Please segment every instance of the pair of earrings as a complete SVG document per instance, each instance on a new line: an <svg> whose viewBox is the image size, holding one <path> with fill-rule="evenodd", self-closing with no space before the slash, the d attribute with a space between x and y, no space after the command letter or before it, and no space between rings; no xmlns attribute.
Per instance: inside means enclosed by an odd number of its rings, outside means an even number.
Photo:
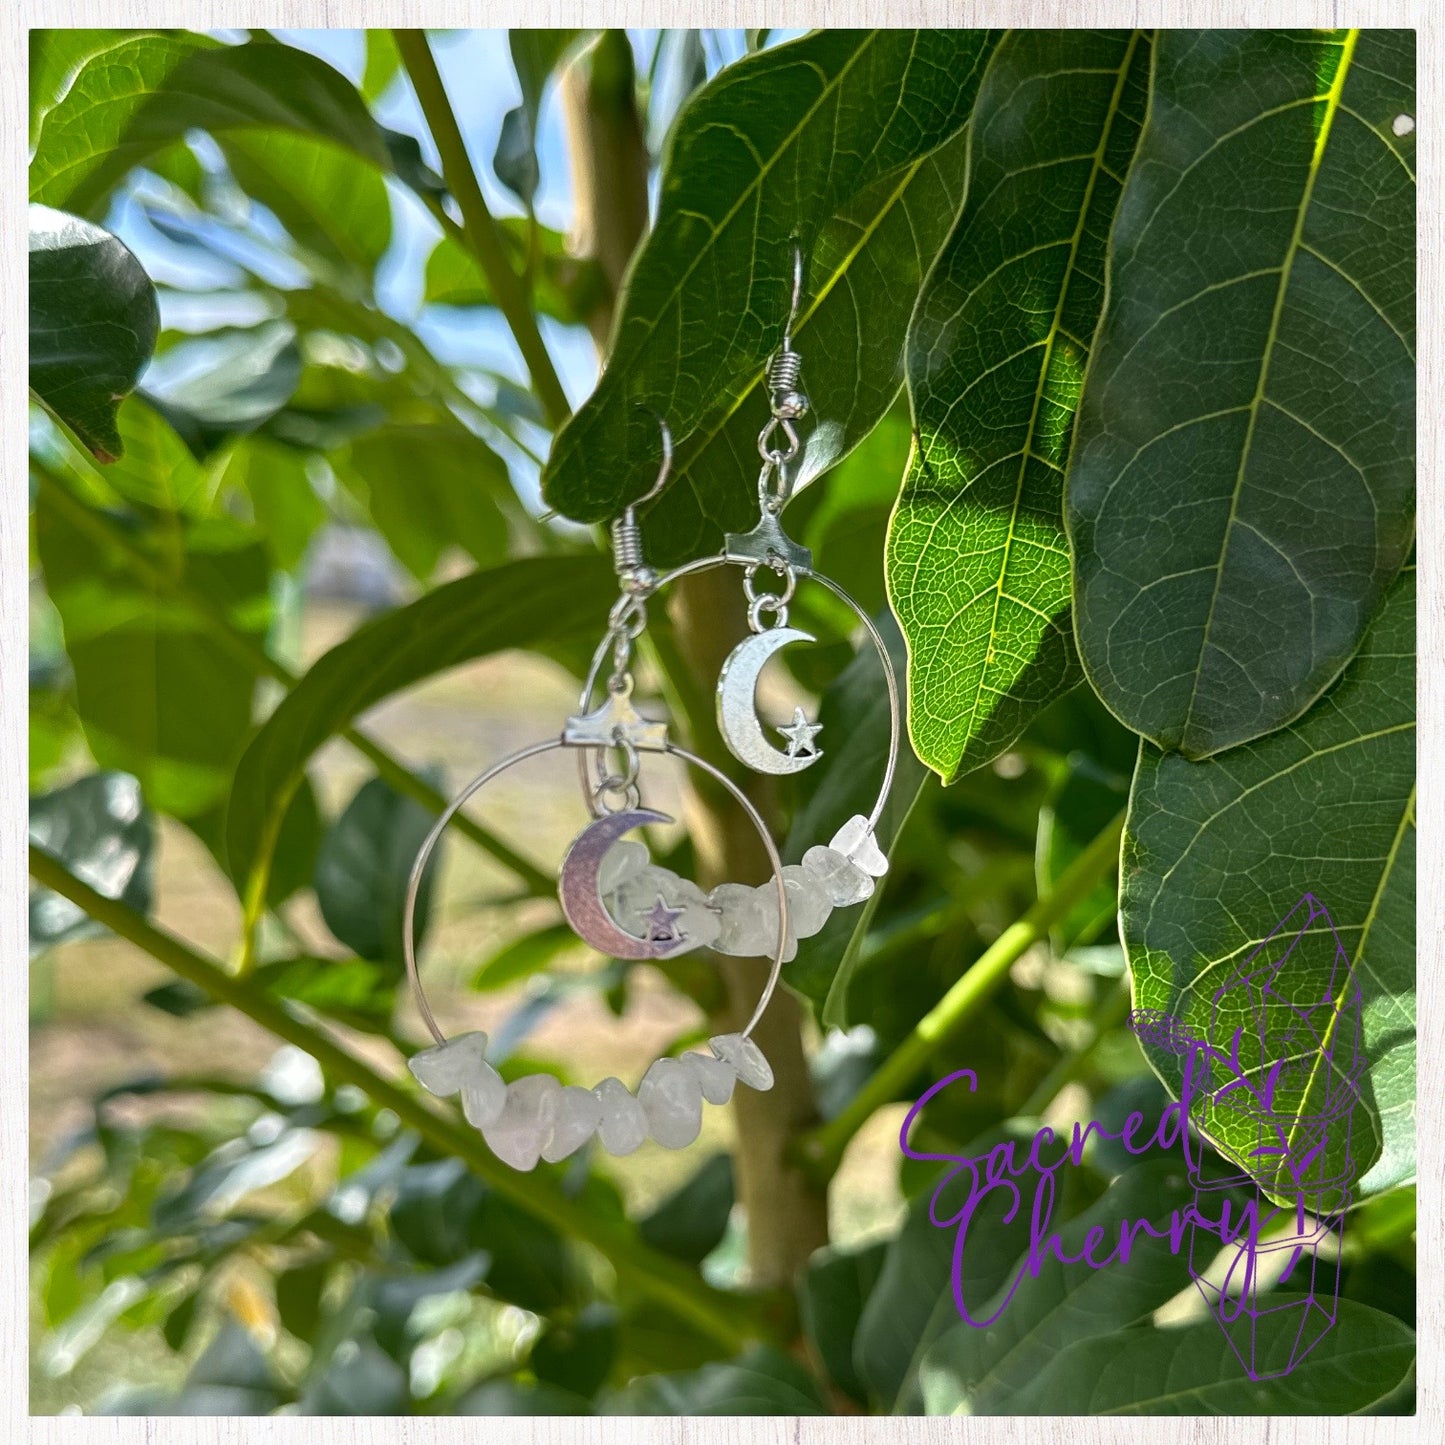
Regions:
<svg viewBox="0 0 1445 1445"><path fill-rule="evenodd" d="M760 1091L772 1087L772 1071L751 1035L776 990L783 965L796 953L797 941L819 932L833 910L865 901L888 866L874 834L892 784L900 744L901 714L896 677L883 638L859 604L837 582L813 570L811 553L784 533L780 518L791 491L790 468L802 448L796 423L809 410L791 337L802 291L802 255L795 250L792 305L780 347L768 364L770 417L760 433L759 520L747 533L727 534L723 551L660 574L646 564L635 509L665 487L671 463L670 435L662 422L663 462L654 488L612 523L611 535L619 592L573 713L557 736L523 748L482 771L449 803L422 844L410 875L403 926L405 962L419 1011L436 1043L409 1060L415 1078L438 1097L459 1096L464 1113L500 1160L521 1171L562 1160L595 1138L611 1154L629 1154L649 1138L669 1149L687 1147L700 1133L703 1103L726 1104L738 1083ZM575 754L588 822L570 845L560 866L558 894L564 916L576 935L605 956L635 961L667 959L703 946L733 956L771 958L771 966L752 1016L742 1031L711 1038L710 1053L692 1052L653 1061L635 1092L613 1077L587 1089L538 1073L506 1083L486 1057L487 1035L473 1032L448 1041L435 1020L422 985L414 947L414 913L420 884L438 840L459 809L497 777L522 762L558 750ZM816 580L852 610L879 656L890 704L890 745L877 799L869 814L852 816L826 845L809 847L799 864L785 865L755 806L725 772L670 739L666 723L642 717L633 704L632 649L646 627L647 602L676 580L721 566L741 566L749 635L732 650L720 673L715 696L723 741L738 760L760 773L787 774L809 767L821 757L820 726L797 708L792 723L777 729L786 746L770 744L757 713L755 688L765 662L789 643L815 640L788 624L788 607L800 579ZM710 776L742 808L760 836L773 876L761 886L725 882L705 894L695 883L653 863L645 845L625 836L638 828L673 820L642 803L642 760L652 754L670 755ZM758 590L755 581L765 568L781 581L777 591ZM593 699L610 659L602 700Z"/></svg>

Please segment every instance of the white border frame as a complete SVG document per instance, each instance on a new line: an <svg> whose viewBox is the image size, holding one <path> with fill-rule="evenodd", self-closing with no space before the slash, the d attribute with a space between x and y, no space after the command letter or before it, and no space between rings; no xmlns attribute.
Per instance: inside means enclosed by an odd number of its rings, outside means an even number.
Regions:
<svg viewBox="0 0 1445 1445"><path fill-rule="evenodd" d="M89 1418L28 1417L27 1087L26 992L15 985L26 965L26 744L28 567L27 476L21 440L27 435L25 217L27 28L46 26L160 26L202 29L261 25L306 28L599 24L993 26L1415 26L1419 41L1419 156L1421 477L1419 562L1424 598L1419 631L1420 758L1427 765L1445 744L1445 593L1440 572L1445 499L1439 484L1445 387L1439 331L1445 234L1436 162L1442 64L1436 43L1445 17L1443 0L956 0L825 0L821 4L758 3L754 0L218 0L0 0L0 74L7 80L0 108L0 165L6 200L0 212L0 362L6 382L0 397L0 615L0 955L7 977L0 1004L0 1054L8 1081L0 1099L0 1441L52 1445L250 1445L254 1442L295 1442L299 1445L447 1445L484 1440L490 1445L647 1445L668 1440L698 1445L819 1445L823 1442L1038 1442L1042 1445L1092 1445L1104 1441L1148 1442L1167 1434L1200 1445L1228 1442L1250 1427L1269 1445L1380 1445L1445 1438L1438 1348L1445 1310L1439 1189L1445 1167L1445 1069L1437 1046L1424 1051L1419 1072L1420 1229L1419 1414L1411 1418L1266 1417L1249 1427L1230 1417L1191 1420L1078 1418L981 1420L775 1417L707 1419L505 1418L479 1423L457 1418ZM1420 980L1439 981L1445 968L1445 881L1440 843L1445 800L1431 768L1424 765L1419 813L1422 868L1417 904ZM1420 1036L1433 1043L1445 1036L1440 984L1434 981L1420 999Z"/></svg>

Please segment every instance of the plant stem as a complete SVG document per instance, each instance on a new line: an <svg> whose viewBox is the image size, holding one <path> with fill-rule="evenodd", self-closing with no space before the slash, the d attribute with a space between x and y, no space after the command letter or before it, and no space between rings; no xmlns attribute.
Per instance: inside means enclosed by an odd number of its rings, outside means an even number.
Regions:
<svg viewBox="0 0 1445 1445"><path fill-rule="evenodd" d="M569 1198L545 1180L517 1173L494 1159L476 1132L435 1111L411 1091L387 1079L324 1032L305 1022L273 999L119 901L104 897L79 879L51 854L31 845L29 869L36 881L76 904L90 916L217 1000L240 1011L271 1033L308 1053L332 1079L358 1086L375 1104L389 1109L437 1149L462 1159L488 1186L530 1214L604 1254L621 1281L733 1350L768 1332L756 1304L723 1294L696 1277L689 1268L650 1249L580 1201Z"/></svg>
<svg viewBox="0 0 1445 1445"><path fill-rule="evenodd" d="M443 177L460 210L467 244L485 275L491 294L508 324L525 361L535 391L551 426L555 429L568 417L570 407L521 285L508 260L499 227L489 211L426 36L423 30L395 29L393 35L441 159Z"/></svg>
<svg viewBox="0 0 1445 1445"><path fill-rule="evenodd" d="M69 523L101 546L115 548L125 556L127 566L144 584L183 603L210 628L216 641L259 675L268 676L290 689L299 679L229 619L221 609L149 558L131 536L104 514L81 503L45 463L32 456L30 465L50 501ZM397 791L439 815L448 802L440 792L376 742L352 726L339 734L373 763L379 775ZM555 894L555 881L468 816L458 814L454 823L456 829L523 881L531 894L541 897Z"/></svg>
<svg viewBox="0 0 1445 1445"><path fill-rule="evenodd" d="M1051 894L1038 900L1025 914L1002 933L919 1022L840 1114L799 1141L802 1159L819 1177L829 1178L836 1170L847 1144L876 1109L893 1101L923 1068L938 1045L967 1026L1006 977L1010 968L1027 949L1048 935L1049 928L1116 868L1124 818L1122 810L1067 868Z"/></svg>

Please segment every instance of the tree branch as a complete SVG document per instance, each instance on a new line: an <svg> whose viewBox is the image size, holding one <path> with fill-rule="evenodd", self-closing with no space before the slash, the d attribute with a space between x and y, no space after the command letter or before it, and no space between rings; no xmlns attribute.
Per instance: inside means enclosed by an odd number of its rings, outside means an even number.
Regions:
<svg viewBox="0 0 1445 1445"><path fill-rule="evenodd" d="M506 255L500 231L487 206L424 30L396 29L392 33L441 159L443 178L460 209L466 241L486 277L492 295L509 326L525 361L536 393L551 426L556 429L570 413L568 402L519 280Z"/></svg>
<svg viewBox="0 0 1445 1445"><path fill-rule="evenodd" d="M1122 810L1067 868L1051 894L1037 900L1024 916L1003 932L946 993L875 1072L843 1111L799 1142L804 1164L820 1178L832 1177L851 1138L877 1109L893 1101L926 1064L937 1047L968 1024L1007 976L1009 969L1028 948L1047 936L1049 928L1117 867L1119 846L1125 815Z"/></svg>
<svg viewBox="0 0 1445 1445"><path fill-rule="evenodd" d="M758 1302L729 1296L698 1279L685 1265L658 1254L582 1203L564 1195L544 1179L517 1173L495 1159L476 1132L434 1110L412 1091L392 1082L326 1034L164 929L155 926L126 904L99 894L48 853L31 844L29 870L34 880L78 905L91 917L218 1001L235 1008L273 1034L309 1054L332 1079L358 1086L375 1104L388 1108L438 1150L461 1158L488 1186L528 1213L604 1254L623 1282L732 1350L769 1333Z"/></svg>

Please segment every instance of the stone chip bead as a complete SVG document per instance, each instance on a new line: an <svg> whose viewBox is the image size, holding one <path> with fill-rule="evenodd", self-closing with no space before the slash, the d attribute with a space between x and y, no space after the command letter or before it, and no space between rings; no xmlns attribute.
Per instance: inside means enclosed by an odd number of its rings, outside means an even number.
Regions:
<svg viewBox="0 0 1445 1445"><path fill-rule="evenodd" d="M680 1056L681 1063L693 1073L698 1082L702 1096L708 1103L719 1106L727 1104L731 1099L737 1079L736 1072L730 1064L718 1058L695 1052L687 1052Z"/></svg>
<svg viewBox="0 0 1445 1445"><path fill-rule="evenodd" d="M808 870L798 863L783 866L782 871L788 896L790 933L797 939L812 937L824 927L834 907L826 887ZM775 893L775 888L770 887L769 891Z"/></svg>
<svg viewBox="0 0 1445 1445"><path fill-rule="evenodd" d="M650 1135L658 1144L674 1149L687 1147L698 1137L701 1128L702 1098L699 1078L677 1058L665 1057L654 1061L639 1085L637 1097L646 1116Z"/></svg>
<svg viewBox="0 0 1445 1445"><path fill-rule="evenodd" d="M631 839L622 839L613 845L604 856L598 868L597 883L599 895L605 898L647 866L650 860L649 850L645 844Z"/></svg>
<svg viewBox="0 0 1445 1445"><path fill-rule="evenodd" d="M591 1090L600 1105L600 1118L597 1130L599 1140L606 1151L614 1156L629 1155L642 1145L648 1137L648 1119L638 1099L616 1077L608 1077Z"/></svg>
<svg viewBox="0 0 1445 1445"><path fill-rule="evenodd" d="M687 949L713 944L722 928L722 919L717 910L710 906L708 898L696 884L666 869L649 864L624 881L607 899L609 910L620 927L637 937L645 937L649 916L661 897L669 908L682 910L674 925L684 934Z"/></svg>
<svg viewBox="0 0 1445 1445"><path fill-rule="evenodd" d="M464 1113L469 1123L478 1129L490 1124L500 1115L506 1100L506 1084L485 1058L487 1034L473 1031L416 1054L409 1061L409 1068L424 1088L440 1098L460 1094Z"/></svg>
<svg viewBox="0 0 1445 1445"><path fill-rule="evenodd" d="M711 1038L708 1043L717 1057L732 1066L739 1080L754 1090L765 1091L773 1087L774 1077L771 1068L758 1046L750 1038L734 1033Z"/></svg>
<svg viewBox="0 0 1445 1445"><path fill-rule="evenodd" d="M546 1073L522 1077L508 1085L505 1104L498 1117L482 1130L484 1139L498 1159L525 1173L535 1167L551 1139L563 1089L556 1078Z"/></svg>
<svg viewBox="0 0 1445 1445"><path fill-rule="evenodd" d="M602 1104L592 1090L575 1085L567 1085L562 1088L556 1107L551 1137L541 1152L541 1158L550 1163L558 1162L574 1153L589 1141L597 1129L602 1117Z"/></svg>
<svg viewBox="0 0 1445 1445"><path fill-rule="evenodd" d="M845 907L866 900L874 890L874 879L834 848L815 844L804 853L801 867L816 879L830 899L834 907Z"/></svg>

